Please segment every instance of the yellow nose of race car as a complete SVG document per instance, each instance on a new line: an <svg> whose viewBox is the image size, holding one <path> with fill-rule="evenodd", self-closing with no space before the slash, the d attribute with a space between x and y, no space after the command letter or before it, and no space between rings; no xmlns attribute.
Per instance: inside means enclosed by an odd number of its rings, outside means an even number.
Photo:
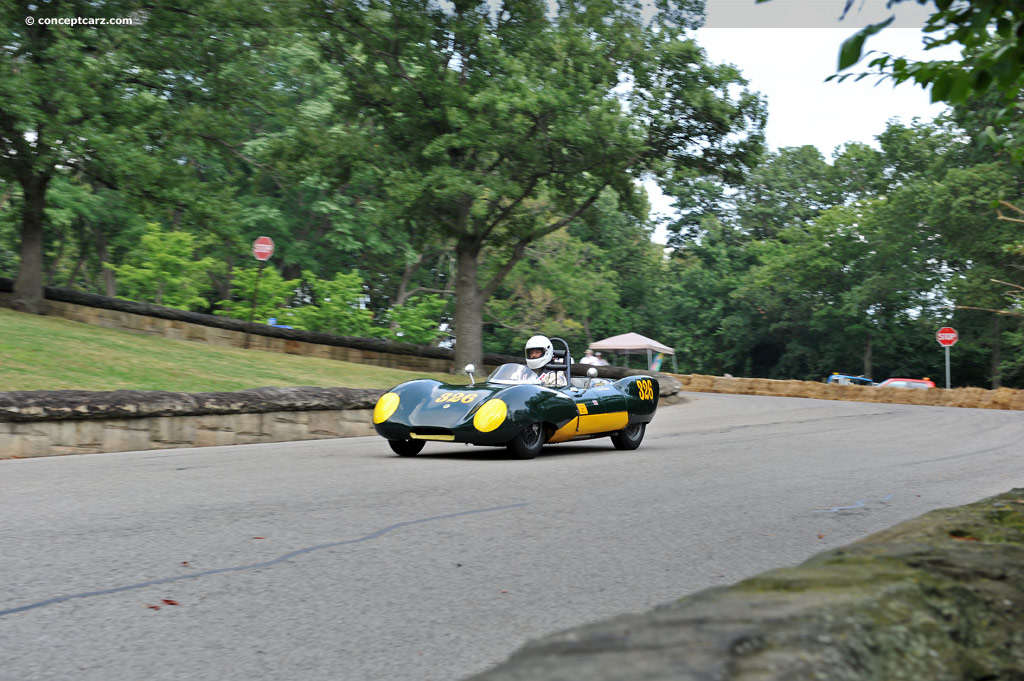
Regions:
<svg viewBox="0 0 1024 681"><path fill-rule="evenodd" d="M376 424L382 423L392 416L399 406L400 398L396 393L388 392L379 399L374 409L373 416L373 422Z"/></svg>
<svg viewBox="0 0 1024 681"><path fill-rule="evenodd" d="M481 432L490 432L497 428L505 421L507 414L507 407L506 403L499 399L492 399L484 404L477 412L473 420L474 427Z"/></svg>

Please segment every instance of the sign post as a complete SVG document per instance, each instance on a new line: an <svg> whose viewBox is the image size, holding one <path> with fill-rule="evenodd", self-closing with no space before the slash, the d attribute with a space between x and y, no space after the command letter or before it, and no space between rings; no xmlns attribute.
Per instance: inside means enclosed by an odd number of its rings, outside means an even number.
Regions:
<svg viewBox="0 0 1024 681"><path fill-rule="evenodd" d="M260 236L252 243L252 255L260 262L255 283L248 322L252 323L257 300L259 286L263 271L267 261L274 254L274 242L270 237L264 236ZM248 349L250 345L250 333L247 329L244 344L244 348Z"/></svg>
<svg viewBox="0 0 1024 681"><path fill-rule="evenodd" d="M958 333L953 327L942 327L936 333L936 341L945 348L945 353L946 389L950 389L950 349L958 340Z"/></svg>

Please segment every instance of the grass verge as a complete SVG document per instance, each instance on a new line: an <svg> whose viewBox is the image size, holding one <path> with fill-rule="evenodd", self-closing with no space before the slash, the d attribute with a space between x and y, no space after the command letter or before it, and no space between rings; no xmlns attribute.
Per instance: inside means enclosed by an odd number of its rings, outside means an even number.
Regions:
<svg viewBox="0 0 1024 681"><path fill-rule="evenodd" d="M435 378L456 383L469 383L465 376L405 371L347 362L217 346L103 328L53 317L37 316L0 308L0 391L73 389L102 391L124 389L193 392L214 392L278 386L310 386L384 389L413 378Z"/></svg>

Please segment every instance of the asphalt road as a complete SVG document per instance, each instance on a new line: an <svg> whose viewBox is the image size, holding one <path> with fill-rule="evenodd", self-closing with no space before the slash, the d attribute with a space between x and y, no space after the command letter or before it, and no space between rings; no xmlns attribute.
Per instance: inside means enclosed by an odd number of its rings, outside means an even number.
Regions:
<svg viewBox="0 0 1024 681"><path fill-rule="evenodd" d="M505 460L497 450L432 443L415 459L398 458L377 438L0 461L0 680L210 680L454 681L498 663L529 638L625 612L639 611L706 587L728 584L770 568L788 565L936 508L958 505L1024 485L1024 413L1014 412L691 393L690 402L661 409L639 451L618 453L607 440L549 447L534 461Z"/></svg>

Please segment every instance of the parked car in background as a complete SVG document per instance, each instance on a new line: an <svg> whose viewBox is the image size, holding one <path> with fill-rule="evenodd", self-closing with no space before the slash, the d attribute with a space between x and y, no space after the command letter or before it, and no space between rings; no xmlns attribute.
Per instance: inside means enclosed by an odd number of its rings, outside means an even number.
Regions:
<svg viewBox="0 0 1024 681"><path fill-rule="evenodd" d="M899 378L890 378L878 384L878 387L910 388L919 389L935 388L935 383L927 377L921 379Z"/></svg>
<svg viewBox="0 0 1024 681"><path fill-rule="evenodd" d="M858 385L873 386L877 384L870 379L864 376L856 376L840 374L835 372L827 378L825 382L829 384L850 385Z"/></svg>

